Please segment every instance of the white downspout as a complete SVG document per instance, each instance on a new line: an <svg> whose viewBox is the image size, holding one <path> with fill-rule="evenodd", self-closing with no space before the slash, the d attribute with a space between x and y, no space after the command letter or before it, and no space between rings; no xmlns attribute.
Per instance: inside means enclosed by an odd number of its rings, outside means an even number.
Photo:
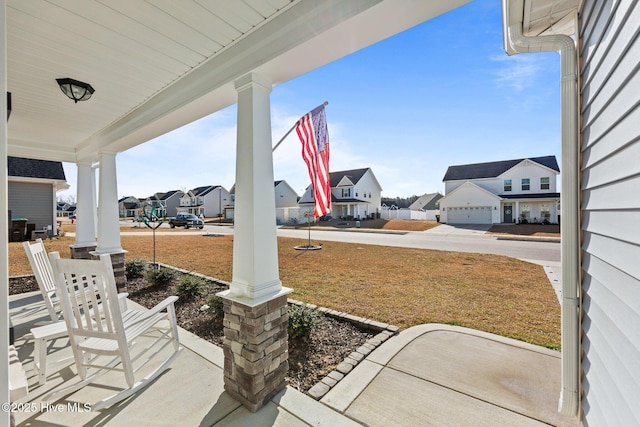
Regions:
<svg viewBox="0 0 640 427"><path fill-rule="evenodd" d="M562 389L559 404L559 411L564 415L577 416L580 403L579 383L580 377L580 250L579 237L580 226L579 207L579 162L578 129L577 57L574 39L565 35L553 35L533 37L527 37L522 34L522 21L515 25L509 25L509 40L512 48L519 53L555 51L560 52L561 68L561 151L562 156L561 211L561 240L562 284L563 299L561 320L562 326Z"/></svg>

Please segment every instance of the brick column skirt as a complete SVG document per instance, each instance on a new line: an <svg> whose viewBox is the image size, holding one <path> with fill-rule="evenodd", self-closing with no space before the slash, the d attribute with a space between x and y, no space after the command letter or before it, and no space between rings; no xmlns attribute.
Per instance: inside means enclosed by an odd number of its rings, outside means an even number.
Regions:
<svg viewBox="0 0 640 427"><path fill-rule="evenodd" d="M126 251L116 253L111 253L110 255L115 278L116 284L118 291L122 291L126 288L125 261L125 257ZM92 259L96 260L100 258L100 254L94 251L90 253Z"/></svg>
<svg viewBox="0 0 640 427"><path fill-rule="evenodd" d="M252 412L256 412L280 391L286 387L285 376L288 370L288 323L287 296L281 296L262 304L252 307L224 298L224 387L227 392Z"/></svg>
<svg viewBox="0 0 640 427"><path fill-rule="evenodd" d="M87 246L78 246L70 245L70 251L71 259L92 259L91 252L95 251L97 245Z"/></svg>

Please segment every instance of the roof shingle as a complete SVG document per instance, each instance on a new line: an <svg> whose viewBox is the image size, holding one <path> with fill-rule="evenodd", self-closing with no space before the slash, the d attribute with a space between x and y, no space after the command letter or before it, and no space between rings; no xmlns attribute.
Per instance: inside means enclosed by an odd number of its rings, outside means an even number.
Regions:
<svg viewBox="0 0 640 427"><path fill-rule="evenodd" d="M442 181L449 181L475 179L488 178L493 178L497 177L525 160L529 160L551 169L555 171L560 172L555 156L539 157L492 162L471 164L465 165L449 166L445 175Z"/></svg>

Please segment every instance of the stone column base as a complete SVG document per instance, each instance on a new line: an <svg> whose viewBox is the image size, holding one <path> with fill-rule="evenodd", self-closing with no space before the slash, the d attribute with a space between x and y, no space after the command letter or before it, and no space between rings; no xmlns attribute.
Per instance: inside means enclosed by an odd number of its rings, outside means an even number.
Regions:
<svg viewBox="0 0 640 427"><path fill-rule="evenodd" d="M84 246L80 246L70 245L70 249L71 259L92 259L91 252L95 251L97 245Z"/></svg>
<svg viewBox="0 0 640 427"><path fill-rule="evenodd" d="M252 412L256 412L280 391L286 387L285 376L288 370L288 320L287 297L283 295L253 307L223 297L224 301L224 387L227 392Z"/></svg>
<svg viewBox="0 0 640 427"><path fill-rule="evenodd" d="M127 251L121 251L123 252L110 253L111 260L115 278L116 284L118 291L126 290L125 259L125 255ZM98 260L101 254L95 251L90 252L91 259Z"/></svg>

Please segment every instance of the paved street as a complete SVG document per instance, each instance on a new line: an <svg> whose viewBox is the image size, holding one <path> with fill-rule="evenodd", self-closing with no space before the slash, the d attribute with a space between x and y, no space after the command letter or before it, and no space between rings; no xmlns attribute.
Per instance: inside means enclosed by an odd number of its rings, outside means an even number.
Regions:
<svg viewBox="0 0 640 427"><path fill-rule="evenodd" d="M441 225L428 231L399 233L369 232L364 230L354 231L347 231L343 229L320 229L316 228L311 230L311 239L314 244L325 241L332 241L387 246L403 247L427 249L504 255L537 263L543 265L559 265L560 259L560 244L556 242L540 241L527 241L502 239L494 235L484 234L486 227L481 226L469 227L454 227L446 225ZM278 236L308 239L308 230L302 227L300 229L278 228ZM203 233L218 234L233 234L233 226L207 224ZM167 226L163 225L157 232L161 232ZM188 231L189 235L195 231Z"/></svg>
<svg viewBox="0 0 640 427"><path fill-rule="evenodd" d="M503 240L491 235L470 232L463 233L411 232L404 234L395 234L341 231L328 231L311 229L311 242L333 241L390 246L466 252L504 255L516 258L540 262L547 261L560 262L560 244L553 242ZM288 237L307 238L308 234L307 230L278 229L278 235Z"/></svg>

